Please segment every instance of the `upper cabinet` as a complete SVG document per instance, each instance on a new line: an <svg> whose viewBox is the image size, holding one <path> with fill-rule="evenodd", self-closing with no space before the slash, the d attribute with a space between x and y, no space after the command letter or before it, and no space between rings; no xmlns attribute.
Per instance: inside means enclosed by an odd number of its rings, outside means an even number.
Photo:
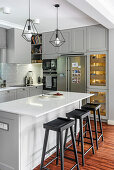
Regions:
<svg viewBox="0 0 114 170"><path fill-rule="evenodd" d="M2 49L6 48L6 29L2 28L0 28L0 49Z"/></svg>
<svg viewBox="0 0 114 170"><path fill-rule="evenodd" d="M86 52L86 27L81 27L83 28L78 28L70 30L72 31L71 40L71 51L74 52Z"/></svg>
<svg viewBox="0 0 114 170"><path fill-rule="evenodd" d="M58 53L62 54L66 54L71 52L71 30L63 30L61 31L63 35L63 36L65 39L65 43L61 46L59 48Z"/></svg>
<svg viewBox="0 0 114 170"><path fill-rule="evenodd" d="M26 41L21 35L22 35L22 30L18 29L16 29L12 28L12 29L7 30L7 63L25 64L30 64L31 62L31 43Z"/></svg>
<svg viewBox="0 0 114 170"><path fill-rule="evenodd" d="M47 33L43 33L42 36L42 54L47 54L48 55L57 53L58 49L58 48L55 47L49 42L53 33L54 32L45 32Z"/></svg>
<svg viewBox="0 0 114 170"><path fill-rule="evenodd" d="M87 27L87 51L103 51L108 49L107 44L108 34L108 30L104 27L100 25L97 25L93 26Z"/></svg>

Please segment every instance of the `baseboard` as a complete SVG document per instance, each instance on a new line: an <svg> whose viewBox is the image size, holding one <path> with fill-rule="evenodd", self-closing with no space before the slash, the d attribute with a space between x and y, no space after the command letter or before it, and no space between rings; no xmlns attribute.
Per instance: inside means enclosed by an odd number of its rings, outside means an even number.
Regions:
<svg viewBox="0 0 114 170"><path fill-rule="evenodd" d="M114 125L114 120L108 120L107 124L108 122L108 125Z"/></svg>

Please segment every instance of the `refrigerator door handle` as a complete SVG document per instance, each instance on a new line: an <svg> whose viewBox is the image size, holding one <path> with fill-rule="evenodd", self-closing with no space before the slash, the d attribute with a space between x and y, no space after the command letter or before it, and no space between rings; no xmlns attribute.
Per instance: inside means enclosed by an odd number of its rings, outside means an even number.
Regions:
<svg viewBox="0 0 114 170"><path fill-rule="evenodd" d="M70 72L70 60L68 56L67 61L67 78L68 76L67 85L68 89L67 87L68 91L70 91L70 74L69 76Z"/></svg>

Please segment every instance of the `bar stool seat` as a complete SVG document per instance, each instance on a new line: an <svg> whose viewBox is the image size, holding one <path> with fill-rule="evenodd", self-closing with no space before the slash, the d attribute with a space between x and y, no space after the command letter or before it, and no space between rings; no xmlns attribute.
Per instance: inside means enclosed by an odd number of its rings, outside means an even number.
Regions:
<svg viewBox="0 0 114 170"><path fill-rule="evenodd" d="M80 140L81 144L81 152L77 152L82 154L82 164L84 167L84 157L92 148L93 155L94 153L94 148L92 134L90 120L90 113L91 112L80 109L75 109L75 110L71 112L66 114L66 116L68 119L73 118L75 119L75 123L74 130L75 137L76 137L77 121L78 118L80 122L80 130L81 142ZM87 119L87 122L89 130L90 138L89 138L91 142L90 143L86 142L84 142L83 135L83 120L86 119ZM68 130L66 130L64 145L66 151L67 149L70 150L72 149L69 149L69 146L72 146L70 145L66 147L67 136L68 134ZM91 146L84 154L84 143L90 144Z"/></svg>
<svg viewBox="0 0 114 170"><path fill-rule="evenodd" d="M59 150L59 146L60 144L60 149L61 165L61 170L64 170L64 158L69 159L73 161L75 161L75 165L71 168L73 170L76 166L77 168L77 170L79 170L79 165L78 161L77 152L75 141L73 133L73 125L75 124L74 120L67 119L65 118L60 118L60 117L56 119L44 124L43 126L45 129L45 135L43 147L41 163L40 170L45 169L49 169L45 167L47 167L47 166L55 160L56 160L56 165L58 165ZM73 159L69 157L64 156L64 152L63 137L63 131L64 131L69 128L70 128L71 136L72 138L73 150L75 158L76 159ZM47 141L48 141L49 130L56 131L57 133L57 143L56 147L54 147L48 151L46 152ZM44 163L45 155L54 149L56 148L56 157L51 161L44 166Z"/></svg>
<svg viewBox="0 0 114 170"><path fill-rule="evenodd" d="M81 108L87 111L88 110L89 111L93 111L94 117L94 122L95 130L92 132L95 132L95 135L96 137L92 139L96 140L96 146L98 150L98 142L102 136L102 142L103 140L103 134L102 125L100 113L100 109L101 105L99 104L88 103L84 105L81 107ZM100 128L100 131L97 130L97 123L96 114L96 110L98 112L98 116ZM102 134L98 137L98 133ZM85 130L86 132L86 128L85 126Z"/></svg>

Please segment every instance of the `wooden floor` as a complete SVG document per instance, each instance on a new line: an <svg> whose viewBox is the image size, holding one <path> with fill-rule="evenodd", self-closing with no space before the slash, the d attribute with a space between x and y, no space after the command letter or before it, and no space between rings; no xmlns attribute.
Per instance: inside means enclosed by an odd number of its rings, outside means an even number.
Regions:
<svg viewBox="0 0 114 170"><path fill-rule="evenodd" d="M114 126L107 125L106 123L103 123L104 143L100 138L99 145L99 150L96 150L96 145L95 148L95 155L92 154L92 151L88 152L85 157L85 165L84 167L80 164L82 163L81 156L82 155L78 154L78 157L80 165L80 170L112 170L112 169L114 170ZM64 159L64 169L66 170L70 170L70 169L74 164L75 163L66 159ZM55 165L55 161L47 167L50 169L53 170L60 170L60 161L59 159L59 165L57 166ZM73 153L72 153L69 151L65 151L65 155L68 155L73 158ZM45 163L52 159L55 155L54 153L52 156L45 161ZM85 144L85 152L88 149L89 145L87 144ZM40 165L33 170L39 170L40 168L39 169ZM78 145L77 148L78 152L80 149L80 148ZM92 124L92 130L93 128L93 122L91 122ZM94 132L93 135L94 137ZM94 143L95 145L95 140ZM76 169L78 168L73 168Z"/></svg>

